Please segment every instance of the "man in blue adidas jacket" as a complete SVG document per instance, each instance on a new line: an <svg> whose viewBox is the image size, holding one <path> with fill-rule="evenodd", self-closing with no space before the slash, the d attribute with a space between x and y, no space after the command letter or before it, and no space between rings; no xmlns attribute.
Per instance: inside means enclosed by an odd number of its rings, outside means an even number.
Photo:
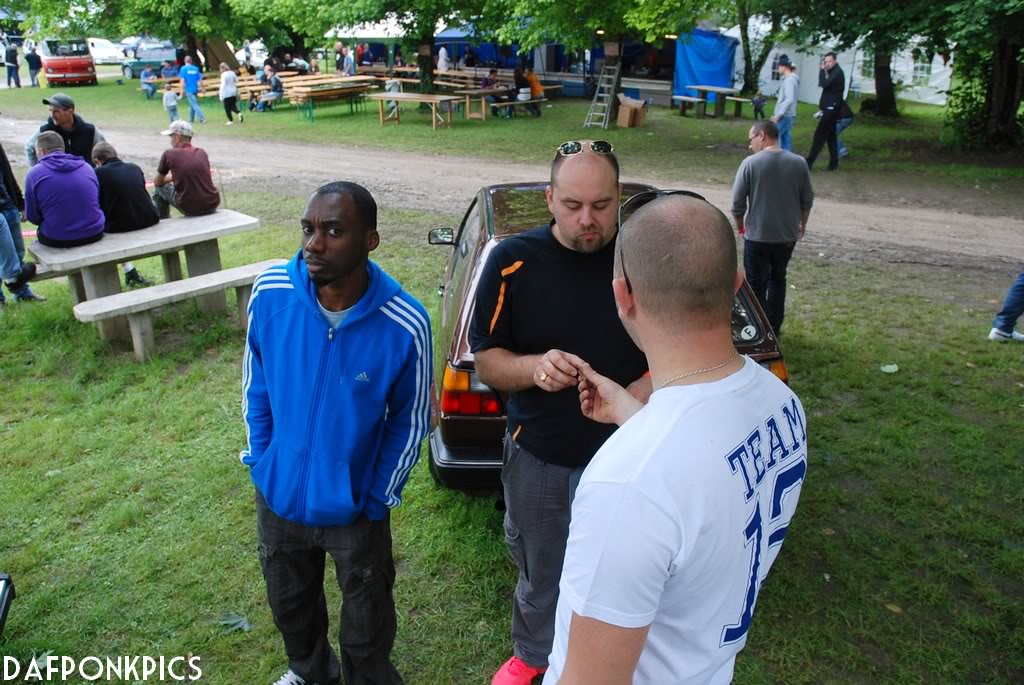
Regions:
<svg viewBox="0 0 1024 685"><path fill-rule="evenodd" d="M388 510L401 503L401 491L415 463L430 423L431 333L427 310L367 256L379 245L375 202L365 187L341 181L319 188L309 200L302 218L302 248L287 265L270 268L255 280L250 302L247 342L243 363L243 413L249 443L240 455L255 485L260 558L272 614L284 640L290 668L275 685L336 685L342 676L348 685L395 685L403 681L389 659L397 628L392 590L395 577ZM327 607L323 588L325 554L331 554L343 597L340 631L341 663L329 644Z"/></svg>

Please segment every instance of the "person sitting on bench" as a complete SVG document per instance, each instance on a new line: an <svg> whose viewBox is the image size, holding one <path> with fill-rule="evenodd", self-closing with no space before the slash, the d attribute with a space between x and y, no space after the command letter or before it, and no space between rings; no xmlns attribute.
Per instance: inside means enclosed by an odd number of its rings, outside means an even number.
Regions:
<svg viewBox="0 0 1024 685"><path fill-rule="evenodd" d="M137 165L120 160L115 149L109 142L101 142L93 148L92 156L95 163L95 172L99 183L100 205L105 217L105 233L129 232L150 227L159 223L159 215L146 189L144 174ZM153 284L138 272L129 261L123 265L125 284L130 287L147 287Z"/></svg>
<svg viewBox="0 0 1024 685"><path fill-rule="evenodd" d="M266 80L270 87L269 91L261 96L255 110L260 112L272 110L273 103L282 98L284 94L284 86L282 81L269 64L264 69Z"/></svg>
<svg viewBox="0 0 1024 685"><path fill-rule="evenodd" d="M530 88L530 97L534 100L539 100L544 98L545 92L538 76L531 67L526 67L526 79ZM527 110L534 116L541 117L541 111L537 103L530 103L526 105Z"/></svg>
<svg viewBox="0 0 1024 685"><path fill-rule="evenodd" d="M208 156L203 149L192 146L193 128L187 121L174 121L162 134L170 137L171 148L164 152L158 164L157 175L154 180L153 200L161 219L169 218L171 205L187 216L198 216L213 213L219 205L220 195L212 179Z"/></svg>
<svg viewBox="0 0 1024 685"><path fill-rule="evenodd" d="M99 203L99 184L92 167L82 157L66 153L64 139L57 132L47 131L38 135L35 141L37 164L27 172L25 187L25 214L27 219L38 226L37 236L40 243L46 246L59 248L80 246L98 241L103 237L105 218Z"/></svg>

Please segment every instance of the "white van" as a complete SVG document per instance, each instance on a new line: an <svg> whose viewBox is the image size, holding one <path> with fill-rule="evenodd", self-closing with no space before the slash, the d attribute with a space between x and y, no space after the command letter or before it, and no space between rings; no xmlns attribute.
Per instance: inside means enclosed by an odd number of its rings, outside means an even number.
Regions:
<svg viewBox="0 0 1024 685"><path fill-rule="evenodd" d="M99 64L121 64L125 57L123 51L117 46L109 40L103 38L89 37L87 41L94 63Z"/></svg>

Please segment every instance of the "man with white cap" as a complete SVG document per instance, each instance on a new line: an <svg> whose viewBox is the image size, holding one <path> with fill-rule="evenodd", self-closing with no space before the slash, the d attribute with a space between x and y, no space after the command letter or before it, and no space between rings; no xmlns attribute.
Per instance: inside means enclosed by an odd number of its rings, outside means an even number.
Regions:
<svg viewBox="0 0 1024 685"><path fill-rule="evenodd" d="M193 128L190 123L179 120L172 123L162 134L170 137L171 147L162 154L154 182L153 198L161 218L169 218L171 205L187 216L197 216L213 213L220 204L220 195L212 179L209 160L205 150L192 146Z"/></svg>

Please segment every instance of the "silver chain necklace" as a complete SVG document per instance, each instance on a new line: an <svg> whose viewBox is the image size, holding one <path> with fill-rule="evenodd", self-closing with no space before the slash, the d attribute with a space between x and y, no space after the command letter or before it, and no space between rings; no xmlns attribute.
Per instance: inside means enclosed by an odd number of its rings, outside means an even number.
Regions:
<svg viewBox="0 0 1024 685"><path fill-rule="evenodd" d="M662 389L671 383L696 375L705 373L722 368L740 356L735 350L730 357L724 361L716 365L680 374L669 379L660 385L657 389L658 390Z"/></svg>

